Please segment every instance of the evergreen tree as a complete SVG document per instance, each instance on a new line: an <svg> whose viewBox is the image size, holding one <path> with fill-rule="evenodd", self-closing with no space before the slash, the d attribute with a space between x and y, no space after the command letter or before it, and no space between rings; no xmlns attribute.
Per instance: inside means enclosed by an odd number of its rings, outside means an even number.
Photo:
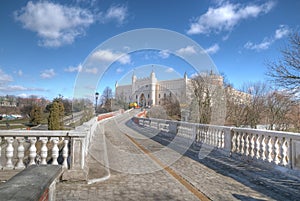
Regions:
<svg viewBox="0 0 300 201"><path fill-rule="evenodd" d="M57 98L53 100L52 104L48 106L48 108L50 112L48 119L48 130L59 130L63 129L63 125L64 125L63 121L64 113L64 106L60 98Z"/></svg>
<svg viewBox="0 0 300 201"><path fill-rule="evenodd" d="M42 108L40 106L34 105L33 106L30 113L30 123L36 124L40 124L42 120Z"/></svg>

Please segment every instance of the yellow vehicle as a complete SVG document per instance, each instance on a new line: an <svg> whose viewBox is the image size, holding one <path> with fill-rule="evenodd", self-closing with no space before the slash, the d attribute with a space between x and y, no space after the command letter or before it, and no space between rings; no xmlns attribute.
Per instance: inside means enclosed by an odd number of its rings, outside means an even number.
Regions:
<svg viewBox="0 0 300 201"><path fill-rule="evenodd" d="M135 102L133 102L129 104L129 108L138 108L138 104Z"/></svg>

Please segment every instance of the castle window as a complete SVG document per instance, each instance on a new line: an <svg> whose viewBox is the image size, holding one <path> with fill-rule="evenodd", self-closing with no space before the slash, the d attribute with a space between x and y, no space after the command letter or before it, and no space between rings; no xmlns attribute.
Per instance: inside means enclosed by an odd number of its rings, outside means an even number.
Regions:
<svg viewBox="0 0 300 201"><path fill-rule="evenodd" d="M164 98L166 98L166 93L164 93Z"/></svg>
<svg viewBox="0 0 300 201"><path fill-rule="evenodd" d="M160 93L159 95L159 99L161 97Z"/></svg>
<svg viewBox="0 0 300 201"><path fill-rule="evenodd" d="M148 98L150 98L150 95L148 93Z"/></svg>

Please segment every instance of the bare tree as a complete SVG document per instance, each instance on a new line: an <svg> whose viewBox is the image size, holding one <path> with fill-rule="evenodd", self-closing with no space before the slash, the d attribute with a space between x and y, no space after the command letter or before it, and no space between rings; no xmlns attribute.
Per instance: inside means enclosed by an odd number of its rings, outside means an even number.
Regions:
<svg viewBox="0 0 300 201"><path fill-rule="evenodd" d="M293 104L292 97L290 94L282 92L275 91L273 92L268 94L266 98L266 103L267 119L268 129L271 130L283 130L283 131L287 130L289 125L291 122L291 120L288 115L291 111Z"/></svg>
<svg viewBox="0 0 300 201"><path fill-rule="evenodd" d="M289 118L291 123L293 127L291 130L291 131L300 133L300 100L294 100L291 102L293 102L290 112L288 115L288 119Z"/></svg>
<svg viewBox="0 0 300 201"><path fill-rule="evenodd" d="M267 75L271 77L276 84L281 87L283 87L292 91L293 92L299 92L300 90L300 36L298 32L296 32L290 36L289 44L285 49L281 50L282 58L280 61L276 62L271 62L267 63L268 69Z"/></svg>
<svg viewBox="0 0 300 201"><path fill-rule="evenodd" d="M250 95L234 89L233 87L229 86L228 85L225 89L226 99L226 124L233 125L237 127L239 127L245 124L246 120L246 116L247 112L246 107L250 102Z"/></svg>
<svg viewBox="0 0 300 201"><path fill-rule="evenodd" d="M114 109L121 109L119 108L124 109L128 109L129 105L129 104L126 100L126 98L124 94L124 92L121 92L118 96L117 98L116 96L116 101L114 105L113 104Z"/></svg>
<svg viewBox="0 0 300 201"><path fill-rule="evenodd" d="M200 74L196 76L191 80L193 92L193 98L190 105L190 109L191 113L190 115L191 121L204 124L224 124L225 114L225 95L223 92L223 80L221 76L210 73Z"/></svg>
<svg viewBox="0 0 300 201"><path fill-rule="evenodd" d="M175 119L177 120L181 118L180 104L179 102L174 95L170 92L170 94L162 99L162 105L164 109L165 111L166 109L166 113L171 119Z"/></svg>
<svg viewBox="0 0 300 201"><path fill-rule="evenodd" d="M257 125L262 122L262 120L265 110L265 102L266 94L268 93L269 89L269 88L266 83L261 82L258 82L254 83L247 83L243 85L243 91L251 96L250 100L245 106L246 114L244 122L245 125L249 125L252 128L257 128Z"/></svg>
<svg viewBox="0 0 300 201"><path fill-rule="evenodd" d="M106 87L103 92L101 96L101 99L100 99L102 107L107 111L105 112L111 112L112 110L112 100L113 96L112 89L110 87Z"/></svg>

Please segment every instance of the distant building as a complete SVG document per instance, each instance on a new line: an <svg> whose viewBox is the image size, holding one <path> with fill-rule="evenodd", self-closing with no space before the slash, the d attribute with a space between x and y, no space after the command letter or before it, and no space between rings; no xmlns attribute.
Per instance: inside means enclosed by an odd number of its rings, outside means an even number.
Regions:
<svg viewBox="0 0 300 201"><path fill-rule="evenodd" d="M128 103L136 102L140 106L144 106L161 105L166 97L170 97L173 96L179 101L180 105L185 105L189 103L191 95L192 84L190 78L188 78L186 72L183 77L184 78L180 78L171 80L157 80L156 76L154 71L152 71L149 77L143 78L137 78L133 73L132 80L131 84L127 85L120 85L116 82L115 89L115 96L117 100L122 100ZM213 84L219 85L223 86L223 77L216 75L210 75Z"/></svg>
<svg viewBox="0 0 300 201"><path fill-rule="evenodd" d="M17 102L15 98L13 97L5 96L7 97L0 97L0 106L5 107L15 107L17 106Z"/></svg>

